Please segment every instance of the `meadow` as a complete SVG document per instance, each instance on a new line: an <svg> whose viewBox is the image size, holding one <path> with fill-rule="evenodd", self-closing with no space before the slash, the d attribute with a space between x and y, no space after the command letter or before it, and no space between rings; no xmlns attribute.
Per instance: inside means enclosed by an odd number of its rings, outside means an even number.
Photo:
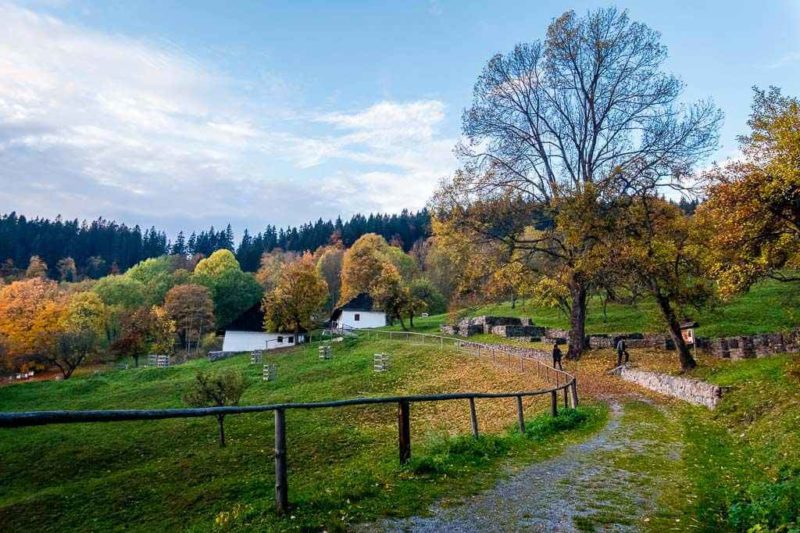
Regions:
<svg viewBox="0 0 800 533"><path fill-rule="evenodd" d="M291 516L281 518L274 513L273 418L270 413L226 417L227 448L218 447L214 419L62 425L0 430L0 487L0 523L10 530L60 531L73 529L126 530L178 529L204 531L216 528L307 529L339 530L350 524L387 516L406 516L424 512L433 501L471 493L491 485L510 468L558 454L567 444L583 439L603 425L606 409L600 404L564 412L555 420L548 414L545 400L526 401L527 433L516 430L513 400L478 400L481 438L469 436L469 413L466 401L412 405L412 462L399 466L395 406L361 406L335 410L289 411L287 419ZM202 359L166 369L85 370L69 380L16 384L0 388L0 409L7 411L63 409L160 408L184 406L181 397L197 371L237 367L252 378L241 405L434 392L531 390L542 386L531 373L522 373L445 349L394 342L361 340L335 344L333 359L321 362L313 345L266 357L278 367L277 382L260 381L260 366L251 366L246 354L212 364ZM374 374L371 356L378 351L392 354L391 371Z"/></svg>

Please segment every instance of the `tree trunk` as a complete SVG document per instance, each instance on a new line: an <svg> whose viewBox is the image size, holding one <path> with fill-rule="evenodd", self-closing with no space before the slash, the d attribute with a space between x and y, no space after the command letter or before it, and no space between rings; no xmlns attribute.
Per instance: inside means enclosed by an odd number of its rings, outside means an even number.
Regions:
<svg viewBox="0 0 800 533"><path fill-rule="evenodd" d="M517 299L515 295L513 293L511 296L511 309L515 309L516 307L516 301Z"/></svg>
<svg viewBox="0 0 800 533"><path fill-rule="evenodd" d="M414 327L414 322L413 324L414 317L414 313L412 312L410 313L409 314L409 327L413 329Z"/></svg>
<svg viewBox="0 0 800 533"><path fill-rule="evenodd" d="M670 302L668 298L662 295L656 294L656 299L662 314L667 323L671 339L675 345L680 361L682 371L687 371L694 368L698 365L690 352L688 347L684 341L681 332L680 325Z"/></svg>
<svg viewBox="0 0 800 533"><path fill-rule="evenodd" d="M402 330L406 331L407 329L404 323L401 313L398 313L397 318L399 319Z"/></svg>
<svg viewBox="0 0 800 533"><path fill-rule="evenodd" d="M568 359L575 360L579 359L583 352L585 347L585 329L587 292L585 284L573 277L570 281L569 288L571 301L570 318L569 345L567 356Z"/></svg>
<svg viewBox="0 0 800 533"><path fill-rule="evenodd" d="M217 415L217 418L219 430L219 444L221 448L226 446L225 442L224 421L224 415Z"/></svg>
<svg viewBox="0 0 800 533"><path fill-rule="evenodd" d="M133 356L135 363L135 368L138 368L139 366L139 355L135 355Z"/></svg>

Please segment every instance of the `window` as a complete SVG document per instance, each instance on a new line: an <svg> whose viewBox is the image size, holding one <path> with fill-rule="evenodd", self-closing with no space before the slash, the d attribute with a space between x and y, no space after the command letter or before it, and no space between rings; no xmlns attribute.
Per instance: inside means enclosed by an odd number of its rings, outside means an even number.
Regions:
<svg viewBox="0 0 800 533"><path fill-rule="evenodd" d="M291 344L292 342L293 344L293 336L289 336L287 342Z"/></svg>
<svg viewBox="0 0 800 533"><path fill-rule="evenodd" d="M283 343L283 336L278 336L277 338L277 342L279 343Z"/></svg>
<svg viewBox="0 0 800 533"><path fill-rule="evenodd" d="M354 321L360 321L360 315L359 313L355 313L354 316Z"/></svg>

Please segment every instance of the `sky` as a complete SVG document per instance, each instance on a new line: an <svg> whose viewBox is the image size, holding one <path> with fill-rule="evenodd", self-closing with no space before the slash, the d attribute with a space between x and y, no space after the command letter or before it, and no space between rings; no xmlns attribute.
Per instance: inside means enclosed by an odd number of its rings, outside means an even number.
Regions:
<svg viewBox="0 0 800 533"><path fill-rule="evenodd" d="M313 1L35 0L11 2L0 0L0 213L85 219L104 218L175 232L232 224L238 235L245 227L257 232L267 224L284 225L370 212L396 212L423 207L438 183L459 166L452 149L459 139L462 112L471 102L473 82L493 54L510 51L515 44L543 38L548 22L570 8L581 14L608 2L504 1ZM800 0L630 2L614 4L659 32L670 53L665 68L686 83L685 102L710 97L726 114L716 161L737 156L736 136L745 132L753 86L779 85L787 95L800 95Z"/></svg>

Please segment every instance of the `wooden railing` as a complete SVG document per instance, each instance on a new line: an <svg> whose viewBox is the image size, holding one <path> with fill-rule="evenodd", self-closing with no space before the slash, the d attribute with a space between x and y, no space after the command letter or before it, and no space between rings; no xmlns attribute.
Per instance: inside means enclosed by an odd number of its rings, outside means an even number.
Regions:
<svg viewBox="0 0 800 533"><path fill-rule="evenodd" d="M512 345L481 343L466 340L462 338L406 331L364 329L353 331L356 335L368 338L385 338L391 340L400 340L430 345L435 345L451 347L457 350L479 356L490 358L496 362L504 362L510 364L517 364L521 370L526 370L526 363L529 369L535 370L539 377L552 382L557 388L564 384L571 384L574 403L577 407L577 384L575 376L563 370L557 369L546 363L550 358L550 354L543 350Z"/></svg>
<svg viewBox="0 0 800 533"><path fill-rule="evenodd" d="M280 515L289 510L286 432L286 411L291 409L302 410L378 404L397 404L399 461L404 465L411 457L411 436L410 409L412 403L468 400L472 435L478 437L479 429L475 403L477 399L515 398L516 402L517 422L521 432L525 432L525 425L522 398L550 395L550 413L556 417L558 413L558 393L563 390L565 407L569 406L568 393L570 390L572 407L577 407L578 402L576 381L569 373L553 369L557 384L549 388L536 390L500 393L485 393L471 392L358 398L319 402L282 403L265 405L145 410L108 410L9 412L0 412L0 428L16 428L54 424L116 422L182 418L213 417L274 411L275 494L276 508ZM493 346L452 339L458 342L457 348L475 352L475 347L480 346L478 353ZM434 337L442 346L449 338L425 335L427 343Z"/></svg>

